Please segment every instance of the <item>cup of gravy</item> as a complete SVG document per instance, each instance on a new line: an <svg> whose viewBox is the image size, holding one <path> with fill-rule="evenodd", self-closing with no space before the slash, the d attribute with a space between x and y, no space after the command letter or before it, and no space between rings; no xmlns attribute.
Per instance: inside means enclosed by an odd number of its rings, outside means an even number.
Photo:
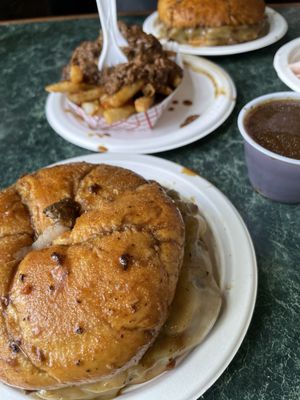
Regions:
<svg viewBox="0 0 300 400"><path fill-rule="evenodd" d="M300 94L293 92L279 92L262 96L253 100L244 106L240 112L238 119L238 126L244 140L246 162L250 181L255 190L264 196L276 201L288 203L296 203L300 202Z"/></svg>

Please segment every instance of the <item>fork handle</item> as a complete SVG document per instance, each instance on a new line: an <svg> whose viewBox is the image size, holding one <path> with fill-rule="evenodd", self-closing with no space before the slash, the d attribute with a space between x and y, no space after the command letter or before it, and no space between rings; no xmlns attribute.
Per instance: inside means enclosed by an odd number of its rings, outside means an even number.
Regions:
<svg viewBox="0 0 300 400"><path fill-rule="evenodd" d="M96 0L97 4L102 28L103 38L103 45L101 53L99 59L98 65L99 71L106 67L110 67L121 63L125 63L128 61L126 57L119 47L116 38L116 36L113 31L114 25L114 18L116 21L116 17L114 15L114 10L112 6L111 0Z"/></svg>
<svg viewBox="0 0 300 400"><path fill-rule="evenodd" d="M117 18L117 9L116 0L112 0L110 1L112 13L112 21L113 29L116 41L119 47L126 47L128 46L128 42L127 41L120 32L119 30Z"/></svg>
<svg viewBox="0 0 300 400"><path fill-rule="evenodd" d="M110 0L96 0L99 15L101 24L102 33L103 41L103 45L101 55L105 56L107 52L109 40L109 32L110 12Z"/></svg>

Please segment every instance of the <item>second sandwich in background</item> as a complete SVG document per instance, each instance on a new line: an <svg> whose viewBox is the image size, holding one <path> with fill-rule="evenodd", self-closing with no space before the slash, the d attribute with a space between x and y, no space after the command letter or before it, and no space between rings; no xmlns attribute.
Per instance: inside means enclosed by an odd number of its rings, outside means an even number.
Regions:
<svg viewBox="0 0 300 400"><path fill-rule="evenodd" d="M250 0L246 1L232 0L227 1L219 0L159 0L158 5L160 37L170 39L182 44L187 44L195 46L215 46L241 43L254 40L267 34L269 29L268 21L265 15L265 4L264 0Z"/></svg>

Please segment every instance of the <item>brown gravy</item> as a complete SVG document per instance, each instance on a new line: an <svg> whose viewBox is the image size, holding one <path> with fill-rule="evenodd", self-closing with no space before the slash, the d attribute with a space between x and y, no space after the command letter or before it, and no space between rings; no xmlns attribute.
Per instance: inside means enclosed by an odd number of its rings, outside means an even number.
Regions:
<svg viewBox="0 0 300 400"><path fill-rule="evenodd" d="M183 104L187 106L191 106L193 104L191 100L185 100L184 99Z"/></svg>
<svg viewBox="0 0 300 400"><path fill-rule="evenodd" d="M191 115L186 118L183 123L180 124L180 128L182 128L190 124L195 121L195 120L199 118L200 115L196 115L198 114L194 115Z"/></svg>
<svg viewBox="0 0 300 400"><path fill-rule="evenodd" d="M245 127L247 132L258 144L271 151L280 155L291 158L300 160L300 101L289 99L283 99L281 100L275 100L266 102L255 107L249 111L245 118Z"/></svg>

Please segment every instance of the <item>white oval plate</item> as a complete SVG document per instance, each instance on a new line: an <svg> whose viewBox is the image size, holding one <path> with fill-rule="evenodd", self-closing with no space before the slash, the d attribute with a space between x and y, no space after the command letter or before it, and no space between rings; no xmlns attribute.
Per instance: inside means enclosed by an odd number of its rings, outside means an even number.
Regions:
<svg viewBox="0 0 300 400"><path fill-rule="evenodd" d="M256 50L268 46L276 42L284 36L287 31L288 27L287 23L283 16L272 9L266 6L266 14L269 21L270 27L268 34L258 39L248 42L238 44L221 46L194 46L182 44L178 44L178 51L182 53L206 56L217 56L237 54ZM146 33L150 33L159 38L159 32L155 22L158 20L158 12L154 12L144 21L143 28ZM165 43L166 39L161 41Z"/></svg>
<svg viewBox="0 0 300 400"><path fill-rule="evenodd" d="M284 83L291 89L297 92L300 92L300 79L293 73L289 67L289 64L293 63L300 60L300 37L287 43L280 48L275 55L273 64L278 76L281 80Z"/></svg>
<svg viewBox="0 0 300 400"><path fill-rule="evenodd" d="M156 157L139 155L134 156L119 154L93 154L62 161L67 162L85 161L95 163L106 163L128 168L142 175L148 179L156 179L162 184L178 191L182 196L193 199L197 204L208 222L214 236L220 279L220 285L223 295L224 302L221 313L214 327L204 342L196 348L175 368L144 384L135 386L117 398L119 400L196 400L216 381L230 363L240 346L248 328L255 304L257 287L257 271L255 254L251 238L243 221L237 211L227 198L216 188L210 183L196 174L189 175L182 166ZM19 391L0 384L0 398L7 400L29 400L28 396L24 395Z"/></svg>
<svg viewBox="0 0 300 400"><path fill-rule="evenodd" d="M145 131L119 131L106 129L101 131L90 128L83 120L69 111L65 95L59 94L49 94L46 105L46 115L49 123L54 130L66 140L80 147L93 151L101 151L135 153L151 153L160 152L183 146L202 138L212 132L224 122L232 112L236 102L236 90L232 80L225 70L208 60L192 56L183 56L183 61L185 68L185 73L183 82L170 105L174 110L166 110L153 129ZM200 117L190 124L182 128L179 127L189 115L200 115ZM188 106L183 104L184 99L191 101L192 105Z"/></svg>

